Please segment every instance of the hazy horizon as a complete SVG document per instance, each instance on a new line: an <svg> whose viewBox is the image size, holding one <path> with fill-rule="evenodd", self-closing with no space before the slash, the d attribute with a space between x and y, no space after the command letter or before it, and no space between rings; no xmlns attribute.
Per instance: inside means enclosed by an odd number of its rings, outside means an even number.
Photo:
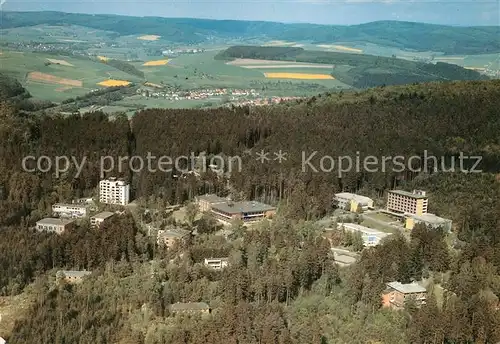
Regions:
<svg viewBox="0 0 500 344"><path fill-rule="evenodd" d="M432 0L337 0L333 1L313 0L237 1L233 2L225 1L199 0L194 1L178 0L167 3L156 1L146 1L140 2L115 0L102 2L91 0L82 0L76 3L71 0L55 0L37 4L31 0L2 1L4 11L57 11L71 13L94 14L110 14L143 17L185 18L260 21L291 23L304 23L334 25L353 25L388 20L459 26L500 26L500 6L497 1L451 0L440 1Z"/></svg>

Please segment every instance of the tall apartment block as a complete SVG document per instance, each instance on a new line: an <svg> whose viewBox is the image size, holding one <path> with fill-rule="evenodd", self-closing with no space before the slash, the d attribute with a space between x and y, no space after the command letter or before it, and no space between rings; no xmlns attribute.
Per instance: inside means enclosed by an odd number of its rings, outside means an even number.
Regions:
<svg viewBox="0 0 500 344"><path fill-rule="evenodd" d="M410 214L421 215L427 213L428 202L428 198L425 191L417 190L412 191L414 192L409 192L398 190L393 190L388 193L387 207L387 211L400 214Z"/></svg>
<svg viewBox="0 0 500 344"><path fill-rule="evenodd" d="M109 178L105 180L101 180L99 184L99 200L101 203L121 205L127 205L129 202L130 185L123 180L114 178Z"/></svg>

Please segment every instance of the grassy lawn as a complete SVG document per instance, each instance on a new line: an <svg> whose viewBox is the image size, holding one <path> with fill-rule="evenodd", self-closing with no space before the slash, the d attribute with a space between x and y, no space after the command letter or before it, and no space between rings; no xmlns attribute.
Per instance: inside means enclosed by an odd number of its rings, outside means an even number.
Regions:
<svg viewBox="0 0 500 344"><path fill-rule="evenodd" d="M388 225L383 225L371 219L364 216L364 219L361 225L371 228L373 228L383 232L390 233L395 233L396 231L394 228Z"/></svg>

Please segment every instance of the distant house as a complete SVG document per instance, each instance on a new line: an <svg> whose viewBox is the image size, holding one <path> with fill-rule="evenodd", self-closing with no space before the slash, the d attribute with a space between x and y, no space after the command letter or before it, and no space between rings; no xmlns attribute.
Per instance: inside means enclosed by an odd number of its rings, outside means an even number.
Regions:
<svg viewBox="0 0 500 344"><path fill-rule="evenodd" d="M204 263L205 266L215 270L220 270L228 266L228 258L205 258Z"/></svg>
<svg viewBox="0 0 500 344"><path fill-rule="evenodd" d="M194 314L198 313L203 314L209 314L211 311L209 305L203 302L191 302L189 303L176 303L169 306L169 309L171 313L176 314Z"/></svg>
<svg viewBox="0 0 500 344"><path fill-rule="evenodd" d="M411 230L415 227L415 225L420 223L432 228L437 228L441 227L446 231L451 231L452 225L452 221L448 219L442 218L430 213L426 213L421 215L409 214L405 214L405 228Z"/></svg>
<svg viewBox="0 0 500 344"><path fill-rule="evenodd" d="M36 223L36 230L40 232L51 232L55 233L60 234L69 229L74 225L74 220L70 219L52 218L44 218Z"/></svg>
<svg viewBox="0 0 500 344"><path fill-rule="evenodd" d="M102 212L100 213L95 215L90 218L90 223L92 227L100 227L104 222L108 220L116 214L112 212Z"/></svg>
<svg viewBox="0 0 500 344"><path fill-rule="evenodd" d="M62 279L66 282L72 284L80 283L82 282L84 277L90 275L92 271L58 271L56 275L57 279Z"/></svg>
<svg viewBox="0 0 500 344"><path fill-rule="evenodd" d="M167 248L171 248L176 244L174 243L180 242L185 239L190 235L189 231L188 231L181 229L172 229L170 230L159 230L157 236L157 241L158 245L163 245L167 247Z"/></svg>
<svg viewBox="0 0 500 344"><path fill-rule="evenodd" d="M382 301L383 307L387 307L395 309L400 309L404 308L406 302L412 300L418 308L426 303L427 292L426 288L414 282L407 284L403 284L399 282L391 282L386 285L386 289L382 295L383 303Z"/></svg>
<svg viewBox="0 0 500 344"><path fill-rule="evenodd" d="M344 192L335 194L335 199L337 203L338 208L341 209L348 210L352 212L357 212L358 210L365 211L373 208L374 201L370 198L351 193Z"/></svg>
<svg viewBox="0 0 500 344"><path fill-rule="evenodd" d="M378 245L382 239L392 234L389 233L381 232L381 231L353 223L338 223L337 225L339 230L343 229L347 231L354 232L359 232L361 235L363 240L364 246L370 247Z"/></svg>

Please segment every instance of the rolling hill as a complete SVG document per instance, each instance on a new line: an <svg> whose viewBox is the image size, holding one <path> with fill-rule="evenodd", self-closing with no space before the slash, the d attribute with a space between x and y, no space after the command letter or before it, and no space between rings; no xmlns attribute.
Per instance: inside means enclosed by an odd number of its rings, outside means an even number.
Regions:
<svg viewBox="0 0 500 344"><path fill-rule="evenodd" d="M440 62L433 64L379 56L306 50L302 48L290 47L233 46L218 54L215 59L230 60L239 58L316 63L333 65L332 75L340 81L357 88L365 88L386 85L393 85L408 84L420 82L462 80L485 80L489 78L475 71L466 69L459 66ZM337 68L337 66L347 67L349 68Z"/></svg>
<svg viewBox="0 0 500 344"><path fill-rule="evenodd" d="M240 38L256 38L298 41L310 41L315 44L340 41L380 44L386 46L423 51L435 51L447 54L480 54L500 52L500 26L478 27L458 27L410 22L384 21L348 26L305 24L288 24L272 22L225 20L215 20L183 18L138 17L111 15L99 15L77 14L47 11L47 12L1 12L0 28L5 29L45 24L54 25L78 25L101 30L113 31L122 36L140 34L158 35L167 41L183 43L203 43L215 37L223 39Z"/></svg>

